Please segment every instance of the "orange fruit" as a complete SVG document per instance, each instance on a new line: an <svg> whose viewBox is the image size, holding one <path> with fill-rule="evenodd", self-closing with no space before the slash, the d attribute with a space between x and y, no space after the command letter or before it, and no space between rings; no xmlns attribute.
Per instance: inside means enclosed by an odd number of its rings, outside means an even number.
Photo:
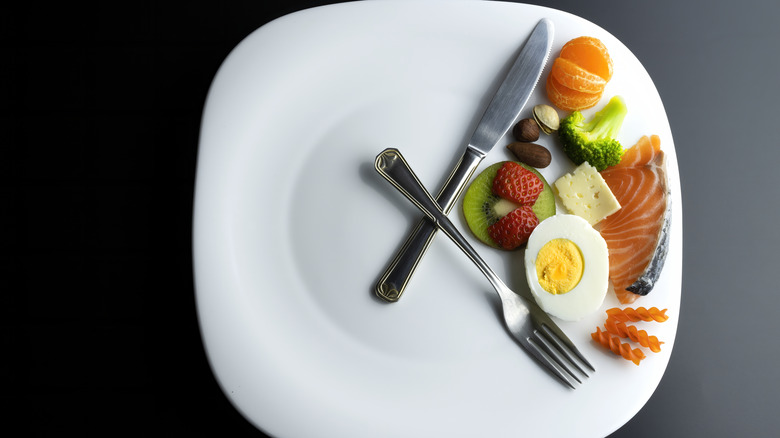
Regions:
<svg viewBox="0 0 780 438"><path fill-rule="evenodd" d="M547 76L546 89L548 97L554 105L563 110L569 111L580 110L592 107L601 99L602 92L594 93L586 93L566 87L561 84L551 74Z"/></svg>
<svg viewBox="0 0 780 438"><path fill-rule="evenodd" d="M583 36L572 39L562 47L559 57L568 60L589 72L599 76L608 82L611 78L613 73L613 63L606 47L598 38L587 36Z"/></svg>
<svg viewBox="0 0 780 438"><path fill-rule="evenodd" d="M598 38L587 36L581 36L568 41L561 49L560 53L553 63L547 79L546 88L548 97L554 105L561 109L571 111L584 109L592 107L600 100L607 83L611 78L613 73L613 63L606 47Z"/></svg>
<svg viewBox="0 0 780 438"><path fill-rule="evenodd" d="M602 93L607 81L600 76L590 72L581 67L570 60L558 57L552 65L550 75L554 77L560 84L568 88L585 93Z"/></svg>

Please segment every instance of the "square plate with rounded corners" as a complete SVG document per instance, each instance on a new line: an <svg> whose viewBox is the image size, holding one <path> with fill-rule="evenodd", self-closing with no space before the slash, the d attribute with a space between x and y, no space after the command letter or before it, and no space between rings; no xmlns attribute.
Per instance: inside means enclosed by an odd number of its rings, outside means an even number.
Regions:
<svg viewBox="0 0 780 438"><path fill-rule="evenodd" d="M673 139L662 103L649 75L629 49L602 28L571 14L536 6L496 2L356 2L303 10L266 24L247 37L227 57L213 81L204 109L197 172L193 239L197 308L207 355L222 389L247 420L274 436L337 436L342 437L517 436L538 433L547 436L605 436L619 428L641 409L660 382L673 348L680 305L682 258L682 218L679 177ZM587 34L604 40L614 60L614 74L597 109L616 93L623 96L630 111L619 136L627 148L643 135L658 134L666 153L673 205L671 240L666 265L654 290L635 305L668 308L669 322L639 325L665 342L660 353L651 353L638 367L593 344L589 334L604 322L604 312L560 325L598 369L575 390L567 389L538 366L507 334L498 315L495 293L473 264L443 235L435 239L400 302L389 304L374 297L372 285L420 214L372 169L375 156L386 147L399 147L427 188L435 194L460 155L505 69L538 20L544 17L553 19L555 30L552 58L568 39ZM527 289L521 251L507 253L490 249L465 233L489 264L515 290ZM541 171L549 182L574 168L556 148L554 138L543 136L539 142L553 151L553 164ZM512 140L507 137L486 157L479 169L510 157L503 146ZM543 84L537 87L523 113L526 118L534 104L547 102ZM457 204L450 216L462 231L467 229ZM602 309L619 305L609 294Z"/></svg>

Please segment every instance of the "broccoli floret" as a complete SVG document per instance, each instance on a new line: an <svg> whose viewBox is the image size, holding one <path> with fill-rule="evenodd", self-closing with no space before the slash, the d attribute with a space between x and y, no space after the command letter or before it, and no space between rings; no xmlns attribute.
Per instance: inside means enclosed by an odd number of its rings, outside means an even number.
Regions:
<svg viewBox="0 0 780 438"><path fill-rule="evenodd" d="M585 121L583 114L579 111L575 111L561 121L558 132L564 153L577 165L581 164L586 161L600 171L619 163L624 151L622 146L616 138L627 112L627 108L620 96L614 96L603 109L596 113L591 121Z"/></svg>

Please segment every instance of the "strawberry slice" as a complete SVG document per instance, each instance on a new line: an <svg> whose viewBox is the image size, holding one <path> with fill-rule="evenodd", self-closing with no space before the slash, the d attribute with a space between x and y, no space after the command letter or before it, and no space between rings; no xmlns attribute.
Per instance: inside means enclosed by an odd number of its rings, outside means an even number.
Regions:
<svg viewBox="0 0 780 438"><path fill-rule="evenodd" d="M487 228L489 236L502 248L506 250L512 250L517 248L526 243L531 233L539 222L530 205L525 205L514 210Z"/></svg>
<svg viewBox="0 0 780 438"><path fill-rule="evenodd" d="M492 190L494 194L508 200L512 201L521 205L533 205L540 194L544 190L544 186L542 182L535 174L515 162L509 161L500 167L493 182Z"/></svg>

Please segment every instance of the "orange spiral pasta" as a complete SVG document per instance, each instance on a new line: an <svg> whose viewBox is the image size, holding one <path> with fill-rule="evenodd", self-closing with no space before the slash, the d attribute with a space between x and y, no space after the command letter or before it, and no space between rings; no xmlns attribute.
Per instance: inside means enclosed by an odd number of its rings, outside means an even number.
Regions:
<svg viewBox="0 0 780 438"><path fill-rule="evenodd" d="M603 346L611 350L614 354L622 356L624 359L629 360L638 366L641 360L645 358L645 354L638 348L632 350L629 344L625 343L621 343L618 337L612 337L609 333L601 331L600 327L597 327L596 332L591 334L593 340L599 343Z"/></svg>
<svg viewBox="0 0 780 438"><path fill-rule="evenodd" d="M656 336L651 336L644 330L639 330L634 326L628 326L623 322L616 321L616 319L608 318L605 323L606 331L613 335L614 335L624 338L628 338L644 347L648 348L653 352L660 352L661 350L660 345L664 342L660 342Z"/></svg>
<svg viewBox="0 0 780 438"><path fill-rule="evenodd" d="M613 308L607 310L608 319L613 319L620 322L626 322L630 321L634 322L643 321L649 322L653 321L662 322L666 321L669 317L665 315L667 309L660 310L655 307L648 309L641 307L634 309L630 307L623 308L625 309Z"/></svg>

